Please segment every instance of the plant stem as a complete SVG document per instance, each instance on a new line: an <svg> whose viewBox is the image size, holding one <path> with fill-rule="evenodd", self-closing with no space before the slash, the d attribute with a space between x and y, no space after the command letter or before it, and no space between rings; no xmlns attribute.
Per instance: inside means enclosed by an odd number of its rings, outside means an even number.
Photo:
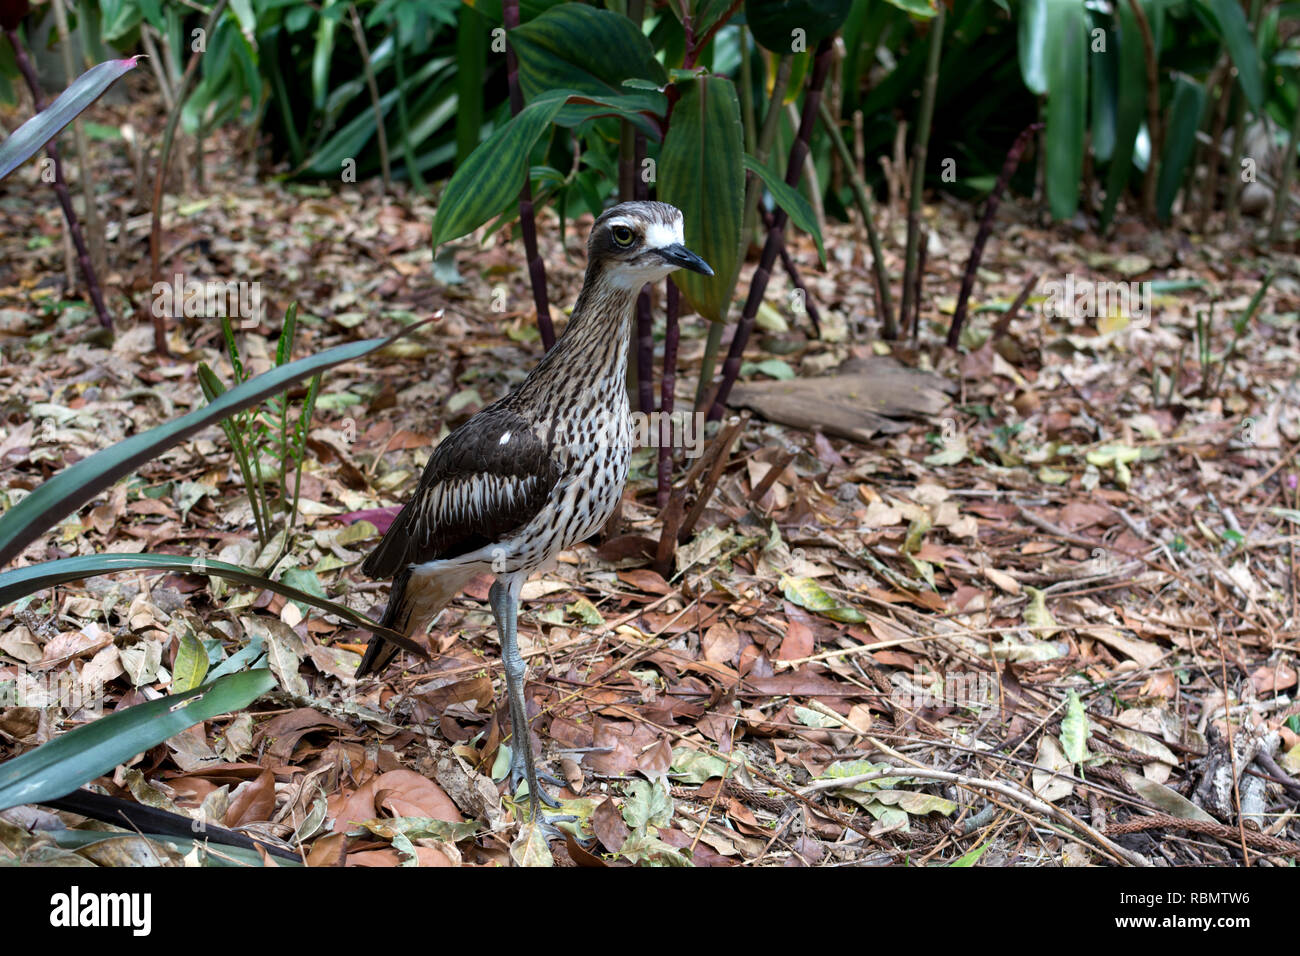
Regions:
<svg viewBox="0 0 1300 956"><path fill-rule="evenodd" d="M1150 25L1140 0L1128 0L1142 36L1147 76L1147 92L1148 134L1150 149L1148 163L1143 185L1143 214L1149 222L1156 219L1155 206L1159 159L1162 149L1162 139L1159 104L1159 83L1156 51Z"/></svg>
<svg viewBox="0 0 1300 956"><path fill-rule="evenodd" d="M784 209L777 207L773 227L769 232L750 286L746 302L723 367L723 376L709 413L709 420L721 419L729 393L739 375L741 360L776 259L788 217ZM799 130L789 152L785 182L793 188L798 185L805 160L809 152L810 142L830 64L833 40L830 36L818 44L813 69L806 92Z"/></svg>
<svg viewBox="0 0 1300 956"><path fill-rule="evenodd" d="M812 325L814 336L819 339L821 335L820 314L814 301L782 236L779 254L782 264L792 284L802 295L804 309ZM770 232L774 225L774 217L764 209L762 214L766 229Z"/></svg>
<svg viewBox="0 0 1300 956"><path fill-rule="evenodd" d="M909 198L905 263L899 320L906 324L911 313L918 256L919 226L929 139L939 70L946 8L943 3L939 3L931 25L930 47L913 149L913 175Z"/></svg>
<svg viewBox="0 0 1300 956"><path fill-rule="evenodd" d="M161 215L164 191L175 133L179 124L184 104L197 72L203 49L197 49L192 53L181 80L176 89L173 107L169 113L163 136L151 210L150 257L150 288L161 280L160 272L161 240ZM161 356L170 355L166 340L166 318L154 315L153 320L155 339L155 351ZM212 36L216 25L229 0L217 0L210 13L204 27L204 36ZM147 301L142 301L141 313L147 310ZM173 309L179 305L173 302Z"/></svg>
<svg viewBox="0 0 1300 956"><path fill-rule="evenodd" d="M391 170L388 149L385 119L377 83L370 61L370 52L361 21L354 4L349 4L349 12L354 36L360 52L363 73L371 101L371 106L375 117L378 147L380 156L382 178L385 194L391 192Z"/></svg>
<svg viewBox="0 0 1300 956"><path fill-rule="evenodd" d="M966 317L968 303L975 279L1002 195L1020 162L1023 153L1035 133L1042 128L1042 123L1033 123L1020 133L1007 154L993 190L989 197L968 258L961 287L947 337L947 347L956 348L960 339L960 333Z"/></svg>
<svg viewBox="0 0 1300 956"><path fill-rule="evenodd" d="M546 351L554 345L555 339L547 292L545 266L538 249L530 173L526 174L519 198L520 224L536 311L538 328ZM506 50L509 97L512 117L523 109L523 98L518 76L518 62L512 47L507 40ZM520 22L519 0L502 0L503 23L507 32L518 27Z"/></svg>
<svg viewBox="0 0 1300 956"><path fill-rule="evenodd" d="M65 180L56 139L52 139L44 146L53 166L54 178L52 185L60 204L71 238L76 249L78 262L87 286L87 290L100 323L105 328L112 328L112 319L106 307L93 263L72 204L71 196ZM7 27L5 31L13 51L15 62L23 76L33 100L34 113L39 113L45 105L37 76L25 49L21 44L16 30ZM86 161L83 156L82 163L84 169Z"/></svg>
<svg viewBox="0 0 1300 956"><path fill-rule="evenodd" d="M821 110L823 124L830 137L850 179L855 201L865 225L873 258L873 265L879 297L879 305L882 328L881 337L888 340L897 339L898 329L895 323L890 286L881 241L875 225L869 189L862 178L844 139L826 104L822 103Z"/></svg>
<svg viewBox="0 0 1300 956"><path fill-rule="evenodd" d="M82 190L86 233L92 262L97 272L107 269L104 231L95 197L93 166L89 145L81 118L77 116L72 125L77 154L79 178ZM75 61L64 0L52 0L51 5L60 41L60 46L65 72L70 79L80 74L82 70Z"/></svg>
<svg viewBox="0 0 1300 956"><path fill-rule="evenodd" d="M1278 240L1285 212L1290 200L1290 190L1296 168L1297 144L1300 139L1300 108L1293 113L1292 122L1283 156L1283 168L1275 195L1273 214L1267 236L1268 243L1274 243Z"/></svg>
<svg viewBox="0 0 1300 956"><path fill-rule="evenodd" d="M1245 139L1245 97L1238 92L1233 110L1233 136L1228 169L1227 193L1225 199L1226 225L1229 230L1235 229L1239 222L1239 197L1242 183L1240 162ZM1251 0L1250 14L1251 36L1257 36L1259 19L1263 0Z"/></svg>

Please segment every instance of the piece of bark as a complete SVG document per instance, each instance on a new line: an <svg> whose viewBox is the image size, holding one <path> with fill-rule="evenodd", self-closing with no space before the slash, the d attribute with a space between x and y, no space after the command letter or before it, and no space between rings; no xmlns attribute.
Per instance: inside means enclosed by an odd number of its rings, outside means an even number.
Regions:
<svg viewBox="0 0 1300 956"><path fill-rule="evenodd" d="M867 443L876 434L897 432L907 428L906 419L933 417L950 404L949 396L957 386L937 374L911 369L886 356L848 360L832 374L812 378L736 384L728 402L733 406L751 409L767 420Z"/></svg>

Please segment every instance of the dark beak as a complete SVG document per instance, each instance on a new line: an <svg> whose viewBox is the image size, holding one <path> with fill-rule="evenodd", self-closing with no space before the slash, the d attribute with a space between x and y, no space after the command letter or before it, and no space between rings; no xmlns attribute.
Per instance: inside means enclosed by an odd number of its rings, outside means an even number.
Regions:
<svg viewBox="0 0 1300 956"><path fill-rule="evenodd" d="M655 250L664 260L675 266L687 269L708 276L713 276L714 272L704 260L678 242L668 246L659 248Z"/></svg>

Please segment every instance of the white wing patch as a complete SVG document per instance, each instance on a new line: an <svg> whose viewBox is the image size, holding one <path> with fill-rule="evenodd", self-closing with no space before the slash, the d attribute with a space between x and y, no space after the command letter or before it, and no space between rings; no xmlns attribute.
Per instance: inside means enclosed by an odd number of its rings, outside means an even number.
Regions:
<svg viewBox="0 0 1300 956"><path fill-rule="evenodd" d="M505 431L501 436L498 443L503 446L509 442L511 435L511 431Z"/></svg>

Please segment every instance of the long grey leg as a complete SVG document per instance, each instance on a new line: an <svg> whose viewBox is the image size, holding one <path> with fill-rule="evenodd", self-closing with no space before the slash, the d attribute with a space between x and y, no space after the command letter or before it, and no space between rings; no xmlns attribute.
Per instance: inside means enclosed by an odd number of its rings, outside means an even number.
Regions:
<svg viewBox="0 0 1300 956"><path fill-rule="evenodd" d="M552 807L559 806L558 801L544 792L539 785L532 748L524 694L524 681L526 666L518 648L517 633L518 596L514 589L496 581L490 590L489 599L499 631L508 693L511 727L511 744L512 762L510 778L512 787L516 787L521 777L527 780L532 820L538 820L538 800Z"/></svg>

